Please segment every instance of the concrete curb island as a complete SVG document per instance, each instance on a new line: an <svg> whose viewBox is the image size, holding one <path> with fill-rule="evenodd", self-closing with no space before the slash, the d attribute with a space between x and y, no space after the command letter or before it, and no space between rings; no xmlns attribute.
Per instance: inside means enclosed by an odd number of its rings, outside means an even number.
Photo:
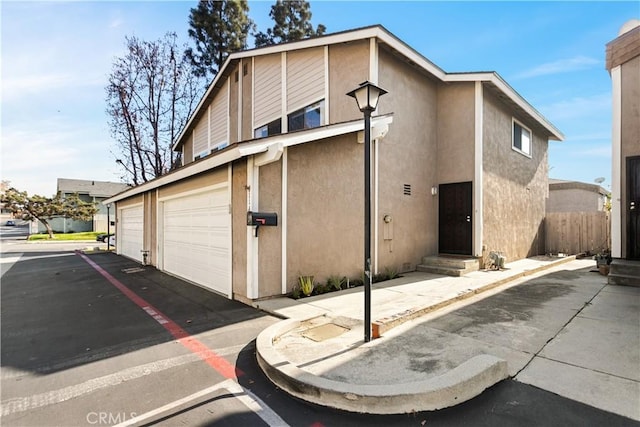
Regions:
<svg viewBox="0 0 640 427"><path fill-rule="evenodd" d="M263 331L257 338L257 358L259 364L269 379L280 388L294 396L312 403L352 412L378 414L395 414L440 409L464 402L478 395L487 388L508 377L507 362L494 356L486 355L476 356L457 367L439 376L416 382L381 385L377 384L356 384L337 381L312 374L291 363L272 344L301 325L301 320L290 319L275 324ZM327 322L331 322L331 318L327 318Z"/></svg>
<svg viewBox="0 0 640 427"><path fill-rule="evenodd" d="M443 371L415 374L416 381L406 381L407 375L403 373L404 381L398 381L392 372L370 372L363 375L362 366L355 367L352 375L344 375L344 369L351 369L354 360L375 352L379 339L363 344L361 335L362 319L355 311L352 292L328 299L306 298L302 300L283 298L256 302L254 306L280 317L289 317L264 330L256 340L257 360L267 377L277 386L296 397L318 405L359 413L384 414L397 414L440 409L457 405L475 397L491 386L509 377L507 361L488 354L474 355L467 360ZM451 278L428 274L416 275L416 282L398 281L397 287L392 284L372 290L381 294L386 290L406 287L405 293L402 305L395 301L387 303L393 314L387 314L373 322L374 337L378 337L401 324L527 276L533 275L576 259L571 256L544 260L521 260L508 265L509 269L489 278L476 272L461 277ZM429 280L445 289L435 295L415 295L415 286L428 287L423 280ZM341 331L322 338L309 339L307 332L329 325ZM371 375L386 377L386 383L368 381ZM333 373L335 366L342 367L342 374Z"/></svg>

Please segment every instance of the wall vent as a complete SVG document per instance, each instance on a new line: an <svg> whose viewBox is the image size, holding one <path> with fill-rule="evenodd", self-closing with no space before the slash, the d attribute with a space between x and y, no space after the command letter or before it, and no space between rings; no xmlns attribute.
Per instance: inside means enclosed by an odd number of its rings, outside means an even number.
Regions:
<svg viewBox="0 0 640 427"><path fill-rule="evenodd" d="M410 196L411 194L411 184L404 184L404 195Z"/></svg>

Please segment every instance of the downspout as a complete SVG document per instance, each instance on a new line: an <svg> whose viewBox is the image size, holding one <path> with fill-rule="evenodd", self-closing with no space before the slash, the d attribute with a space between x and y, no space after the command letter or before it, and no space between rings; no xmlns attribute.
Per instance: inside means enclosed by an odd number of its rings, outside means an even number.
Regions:
<svg viewBox="0 0 640 427"><path fill-rule="evenodd" d="M481 81L475 81L475 117L474 170L473 203L474 210L473 239L474 256L478 257L482 257L483 241L483 87Z"/></svg>
<svg viewBox="0 0 640 427"><path fill-rule="evenodd" d="M617 66L611 69L612 89L612 181L611 188L612 192L611 205L611 256L614 258L622 258L622 223L621 166L621 120L622 116L621 103L621 92L622 88L621 79L621 66Z"/></svg>

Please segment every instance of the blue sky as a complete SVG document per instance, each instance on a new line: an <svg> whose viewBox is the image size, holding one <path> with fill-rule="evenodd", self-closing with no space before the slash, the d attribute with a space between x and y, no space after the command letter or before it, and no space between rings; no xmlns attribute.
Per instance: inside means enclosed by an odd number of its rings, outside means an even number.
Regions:
<svg viewBox="0 0 640 427"><path fill-rule="evenodd" d="M312 1L313 24L325 24L330 33L379 23L447 72L496 71L518 92L565 134L565 142L551 142L549 151L550 177L590 182L605 176L604 188L610 189L611 160L611 80L605 68L605 44L615 38L623 22L640 17L640 2L468 2ZM183 42L188 42L188 15L196 1L57 2L3 1L0 5L2 81L1 124L1 176L14 186L31 194L54 195L58 178L117 181L121 174L116 164L105 111L105 87L114 57L124 54L124 36L135 35L146 40L159 39L166 31L175 31ZM250 15L263 31L272 24L268 16L272 2L250 2Z"/></svg>

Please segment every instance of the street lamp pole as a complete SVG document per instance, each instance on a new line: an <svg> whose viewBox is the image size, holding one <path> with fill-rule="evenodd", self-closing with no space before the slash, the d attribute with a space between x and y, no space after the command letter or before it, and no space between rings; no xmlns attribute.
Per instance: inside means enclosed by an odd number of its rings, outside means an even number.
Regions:
<svg viewBox="0 0 640 427"><path fill-rule="evenodd" d="M367 81L360 84L360 87L346 94L355 98L359 109L364 115L364 270L365 274L364 293L364 342L371 342L371 288L372 282L371 259L371 114L377 107L379 97L387 93L386 91Z"/></svg>
<svg viewBox="0 0 640 427"><path fill-rule="evenodd" d="M370 128L371 110L365 110L364 113L364 206L364 261L365 281L364 302L365 306L364 315L364 323L365 327L364 336L364 341L368 343L371 339L371 287L372 283L371 260L371 163L371 149Z"/></svg>

